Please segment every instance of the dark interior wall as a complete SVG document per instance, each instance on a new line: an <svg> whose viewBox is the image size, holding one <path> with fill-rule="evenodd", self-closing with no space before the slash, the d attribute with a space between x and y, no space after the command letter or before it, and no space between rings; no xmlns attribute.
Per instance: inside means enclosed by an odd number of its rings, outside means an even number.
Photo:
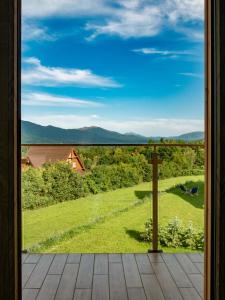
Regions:
<svg viewBox="0 0 225 300"><path fill-rule="evenodd" d="M219 257L218 258L218 262L219 268L218 273L219 285L220 299L225 299L225 0L220 0L217 4L217 44L217 76L217 95L218 101L216 101L217 105L217 128L216 133L217 139L215 142L215 149L217 146L217 178L218 188L217 192L218 200L218 205L217 209L219 221L218 226L218 232L217 241Z"/></svg>
<svg viewBox="0 0 225 300"><path fill-rule="evenodd" d="M210 130L211 140L211 158L210 162L211 168L211 203L210 207L211 229L211 235L210 239L211 247L211 256L210 260L211 268L211 275L210 286L211 299L225 299L225 0L209 0L211 28L211 40L209 43L211 54L210 79L211 99L210 98L211 113L209 116L211 120L211 126Z"/></svg>
<svg viewBox="0 0 225 300"><path fill-rule="evenodd" d="M0 3L0 299L9 300L21 299L20 289L21 283L21 266L20 259L21 241L20 194L20 163L18 163L19 158L20 132L20 45L20 17L19 13L20 0L1 0Z"/></svg>

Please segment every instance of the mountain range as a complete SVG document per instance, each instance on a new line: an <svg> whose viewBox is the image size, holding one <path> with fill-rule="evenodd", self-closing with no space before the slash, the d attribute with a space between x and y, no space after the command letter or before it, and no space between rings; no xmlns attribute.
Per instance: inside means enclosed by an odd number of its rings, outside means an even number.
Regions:
<svg viewBox="0 0 225 300"><path fill-rule="evenodd" d="M44 126L40 125L27 121L22 121L21 127L22 133L22 144L41 144L39 143L48 144L58 143L61 144L65 143L78 144L136 144L147 143L150 139L153 140L158 141L163 137L147 137L133 133L128 133L122 134L117 132L111 131L98 127L85 127L77 129L64 129L52 126ZM204 139L204 133L200 131L196 131L168 138L166 139L182 140L188 142L193 141L200 140Z"/></svg>

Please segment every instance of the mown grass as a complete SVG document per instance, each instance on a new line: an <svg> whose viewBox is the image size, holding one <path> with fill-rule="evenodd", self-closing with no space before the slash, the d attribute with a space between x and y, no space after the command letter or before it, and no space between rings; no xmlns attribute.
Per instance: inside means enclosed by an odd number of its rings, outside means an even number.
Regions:
<svg viewBox="0 0 225 300"><path fill-rule="evenodd" d="M148 249L149 245L138 240L138 236L144 229L144 223L151 213L151 183L144 183L131 188L126 188L114 191L87 197L73 201L66 202L33 211L26 211L23 213L24 235L24 241L23 248L38 252L94 252L98 253L109 252L142 252ZM190 176L186 177L180 177L159 181L159 214L160 222L164 223L173 217L177 216L186 223L192 221L195 226L203 228L203 176ZM178 189L174 189L174 185L188 182L188 186L198 185L200 189L199 195L193 197L181 193Z"/></svg>

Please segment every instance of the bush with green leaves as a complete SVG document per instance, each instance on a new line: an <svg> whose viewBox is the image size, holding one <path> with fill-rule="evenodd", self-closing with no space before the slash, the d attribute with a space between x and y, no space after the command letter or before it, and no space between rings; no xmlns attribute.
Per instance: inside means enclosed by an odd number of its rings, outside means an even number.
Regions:
<svg viewBox="0 0 225 300"><path fill-rule="evenodd" d="M74 171L69 164L62 162L57 162L53 164L48 163L39 169L30 168L23 171L22 183L23 191L23 209L32 209L64 201L73 200L83 197L89 194L95 194L120 188L133 186L143 181L144 174L138 169L136 167L129 164L107 165L100 165L95 167L92 171L82 175Z"/></svg>
<svg viewBox="0 0 225 300"><path fill-rule="evenodd" d="M22 172L22 193L23 209L33 209L54 204L59 202L77 199L78 198L83 197L89 193L89 190L86 183L81 175L73 171L70 165L64 162L56 162L58 163L44 165L43 168L34 168L30 167Z"/></svg>
<svg viewBox="0 0 225 300"><path fill-rule="evenodd" d="M38 207L50 205L54 203L54 198L46 196L46 192L47 192L45 183L43 177L42 178L43 173L41 169L28 168L26 171L22 172L22 204L24 209L33 209Z"/></svg>
<svg viewBox="0 0 225 300"><path fill-rule="evenodd" d="M57 162L53 164L48 164L44 165L43 170L43 178L46 188L46 196L53 198L56 202L60 202L65 201L76 199L84 196L87 194L86 187L83 182L81 175L73 171L70 165L64 162Z"/></svg>
<svg viewBox="0 0 225 300"><path fill-rule="evenodd" d="M134 146L120 147L111 146L107 147L79 147L77 150L84 163L86 170L92 170L99 166L105 166L125 164L134 167L143 174L143 181L150 181L152 177L151 166L150 162L153 149L152 147ZM159 178L162 179L172 177L194 175L201 175L204 171L204 148L176 147L164 147L162 142L162 146L158 147L157 151L164 163L159 168ZM170 141L182 144L182 141Z"/></svg>
<svg viewBox="0 0 225 300"><path fill-rule="evenodd" d="M122 163L118 165L101 165L94 168L92 172L89 176L94 182L96 187L99 192L104 191L114 190L120 188L133 186L143 181L143 177L141 173L137 169L137 168L131 166L131 165Z"/></svg>
<svg viewBox="0 0 225 300"><path fill-rule="evenodd" d="M170 221L164 226L160 226L158 234L159 243L162 247L177 248L187 248L192 250L196 250L203 251L204 247L204 231L199 229L194 228L192 223L190 222L188 226L184 226L181 220L176 217ZM152 219L148 219L145 224L145 232L141 234L141 240L148 242L152 242L153 226Z"/></svg>

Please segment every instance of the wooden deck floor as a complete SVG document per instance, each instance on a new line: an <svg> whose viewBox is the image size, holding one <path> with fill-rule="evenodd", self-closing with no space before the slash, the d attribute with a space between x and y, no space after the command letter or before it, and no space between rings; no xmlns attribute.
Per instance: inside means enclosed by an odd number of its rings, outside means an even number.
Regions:
<svg viewBox="0 0 225 300"><path fill-rule="evenodd" d="M187 300L198 300L203 298L203 254L97 254L59 254L55 255L51 254L23 254L23 300L91 300L106 300L110 299L115 300L123 300L127 299L132 300L161 300L165 299L172 300L182 299Z"/></svg>

